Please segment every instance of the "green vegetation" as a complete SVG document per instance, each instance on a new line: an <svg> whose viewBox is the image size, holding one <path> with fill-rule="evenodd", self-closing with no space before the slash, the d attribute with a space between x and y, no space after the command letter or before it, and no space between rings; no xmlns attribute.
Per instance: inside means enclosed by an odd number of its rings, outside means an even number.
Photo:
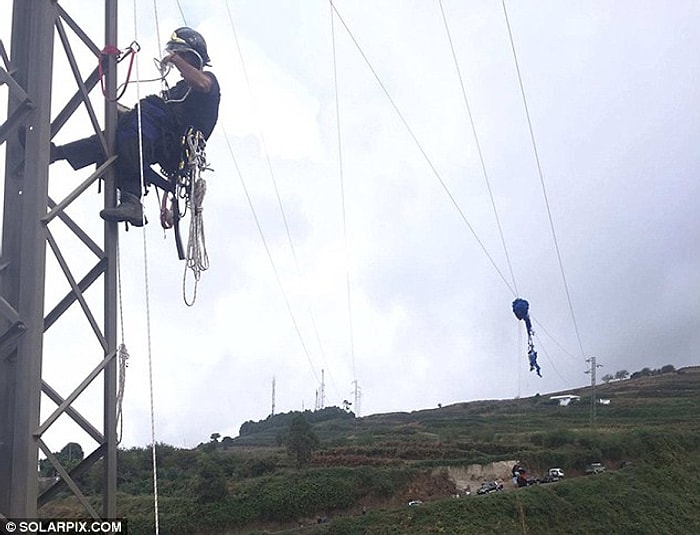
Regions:
<svg viewBox="0 0 700 535"><path fill-rule="evenodd" d="M297 529L302 522L306 533L350 535L479 534L700 533L700 473L696 470L700 457L700 368L688 368L599 384L597 395L612 402L598 408L595 424L591 420L589 389L570 391L583 399L562 408L545 396L517 400L479 401L408 413L381 414L360 419L341 409L277 415L257 424L246 422L246 433L232 439L213 432L210 441L191 451L158 444L159 519L161 532L175 535L204 533L261 534ZM518 459L535 475L543 475L549 467L559 466L568 474L565 481L516 489L507 480L505 493L455 498L457 489L446 470ZM136 448L119 452L119 512L128 518L130 534L153 533L151 449ZM72 498L63 498L41 509L45 516L82 514ZM80 477L80 486L87 495L99 491L99 469ZM584 477L585 466L596 460L609 467L606 473ZM67 445L59 455L83 455ZM406 504L415 498L425 502L414 508ZM330 523L318 526L318 519L328 516Z"/></svg>

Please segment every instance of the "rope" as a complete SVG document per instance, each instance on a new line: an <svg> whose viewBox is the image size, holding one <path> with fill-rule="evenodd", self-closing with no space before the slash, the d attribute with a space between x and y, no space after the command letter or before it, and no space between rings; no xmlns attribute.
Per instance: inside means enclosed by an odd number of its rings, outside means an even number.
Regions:
<svg viewBox="0 0 700 535"><path fill-rule="evenodd" d="M194 182L191 198L191 212L189 234L188 242L186 250L186 263L183 278L183 299L188 306L193 306L197 295L197 286L203 271L206 271L209 267L209 259L207 254L204 230L203 209L203 201L206 190L206 181L200 177ZM187 271L192 271L194 279L194 284L192 300L188 302L186 290Z"/></svg>
<svg viewBox="0 0 700 535"><path fill-rule="evenodd" d="M159 535L159 502L156 445L156 438L153 379L153 362L151 338L150 297L148 271L148 254L145 224L142 228L142 238L144 261L144 276L146 311L147 344L149 389L152 461L152 471L154 498L154 519L155 535ZM145 182L144 173L144 160L142 134L142 120L141 105L137 107L140 170L141 190L143 191ZM134 22L134 35L138 39L137 11L137 0L133 0ZM137 100L140 100L140 83L139 62L137 58L136 64L137 84ZM154 8L157 32L159 34L157 7L154 0Z"/></svg>
<svg viewBox="0 0 700 535"><path fill-rule="evenodd" d="M119 347L118 354L118 387L116 399L116 412L117 434L117 444L121 443L123 435L123 408L122 410L125 389L127 361L129 357L125 342L122 294L120 255L119 243L117 239L117 246L116 250L117 260L116 264L117 272L118 305L120 320L121 338L122 342Z"/></svg>
<svg viewBox="0 0 700 535"><path fill-rule="evenodd" d="M121 444L123 433L123 413L122 408L125 390L126 372L128 365L129 354L125 344L123 343L119 345L118 356L118 388L116 400L117 406L117 424L118 428L117 439L117 444Z"/></svg>

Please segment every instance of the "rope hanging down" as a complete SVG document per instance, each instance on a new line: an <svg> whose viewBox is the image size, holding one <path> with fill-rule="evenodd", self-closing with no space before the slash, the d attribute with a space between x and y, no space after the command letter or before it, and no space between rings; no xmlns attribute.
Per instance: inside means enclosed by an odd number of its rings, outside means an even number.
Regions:
<svg viewBox="0 0 700 535"><path fill-rule="evenodd" d="M204 231L203 202L206 191L206 182L201 176L202 172L210 169L207 164L205 151L206 142L201 132L190 128L184 137L183 142L185 147L181 169L178 173L174 197L185 199L185 213L190 209L190 227L185 259L185 268L183 276L183 299L188 306L192 306L196 300L197 286L203 272L209 268L209 262ZM192 271L194 283L191 301L187 296L187 277L188 271ZM162 218L168 219L167 212Z"/></svg>
<svg viewBox="0 0 700 535"><path fill-rule="evenodd" d="M203 208L203 199L206 192L206 181L202 178L198 178L194 185L191 201L192 209L186 256L186 265L183 280L183 297L187 306L192 306L196 298L197 286L201 273L209 268L209 261L206 246L204 231ZM194 288L191 302L187 301L186 288L187 271L192 270L194 281Z"/></svg>
<svg viewBox="0 0 700 535"><path fill-rule="evenodd" d="M117 416L116 418L118 430L117 435L117 444L121 443L123 435L123 411L122 409L125 389L126 369L128 366L128 360L130 356L124 343L121 343L119 347L117 356L118 360L118 389L116 398L117 410Z"/></svg>
<svg viewBox="0 0 700 535"><path fill-rule="evenodd" d="M530 371L536 371L537 375L541 377L540 368L537 362L537 353L534 348L534 340L533 342L534 333L531 320L529 316L529 303L525 300L517 297L512 304L513 311L518 320L523 320L526 326L528 337L528 356L530 367Z"/></svg>

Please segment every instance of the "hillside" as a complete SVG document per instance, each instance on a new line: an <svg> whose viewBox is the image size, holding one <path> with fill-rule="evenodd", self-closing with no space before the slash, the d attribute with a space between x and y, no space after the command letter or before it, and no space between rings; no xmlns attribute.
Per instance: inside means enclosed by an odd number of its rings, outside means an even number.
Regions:
<svg viewBox="0 0 700 535"><path fill-rule="evenodd" d="M598 405L594 424L590 411L590 388L523 399L462 403L434 409L356 418L336 408L307 414L320 445L308 465L298 466L279 445L293 415L276 415L262 422L250 422L237 439L205 443L195 450L181 450L163 445L159 447L160 524L163 533L207 533L256 534L271 533L380 534L543 533L700 533L700 475L695 468L700 460L700 366L654 376L614 382L597 387L597 397L611 400L608 405ZM130 533L152 533L153 496L149 496L150 450L137 449L120 452L119 510L130 520ZM534 477L543 475L549 467L560 466L567 475L564 481L518 489L509 481L511 465L520 460ZM503 478L505 491L479 497L474 492L483 480ZM583 476L586 465L594 461L602 462L608 469L603 475ZM564 407L549 398L558 394L576 394L582 399ZM42 511L54 515L69 506L67 502ZM410 500L421 500L421 506L408 507Z"/></svg>

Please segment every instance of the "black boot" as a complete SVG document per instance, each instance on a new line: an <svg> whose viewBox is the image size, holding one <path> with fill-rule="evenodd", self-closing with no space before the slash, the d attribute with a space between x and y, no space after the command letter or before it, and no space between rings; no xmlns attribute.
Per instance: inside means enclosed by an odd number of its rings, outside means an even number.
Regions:
<svg viewBox="0 0 700 535"><path fill-rule="evenodd" d="M100 217L106 221L115 222L127 222L136 227L142 227L144 224L144 219L143 208L140 200L137 196L127 192L122 192L119 205L113 208L103 209L100 213Z"/></svg>

